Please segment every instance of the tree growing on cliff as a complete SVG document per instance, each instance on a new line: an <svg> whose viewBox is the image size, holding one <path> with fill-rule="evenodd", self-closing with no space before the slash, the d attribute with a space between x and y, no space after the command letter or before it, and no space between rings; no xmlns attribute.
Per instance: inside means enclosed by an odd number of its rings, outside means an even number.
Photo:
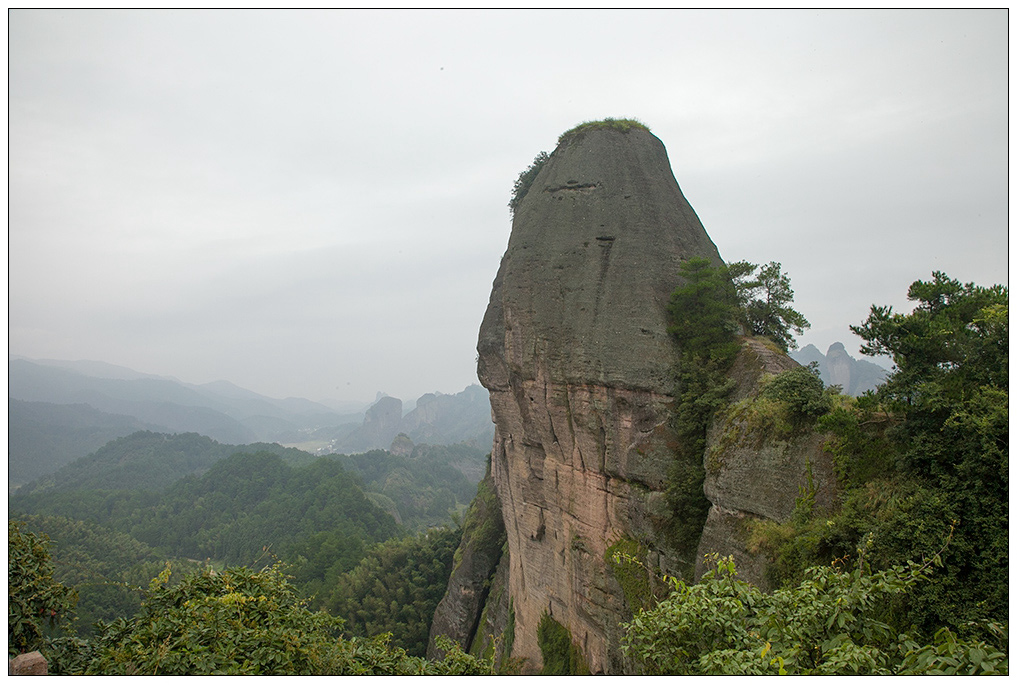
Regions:
<svg viewBox="0 0 1017 685"><path fill-rule="evenodd" d="M790 332L809 325L805 318L790 306L793 295L788 277L781 272L779 262L762 267L745 261L728 264L717 264L698 256L681 264L682 283L672 294L668 308L668 331L679 347L679 356L676 372L677 385L674 426L679 438L679 448L668 479L667 498L670 513L665 530L672 543L690 566L709 506L703 491L704 478L703 457L710 419L726 402L734 383L726 375L741 347L738 336L746 332L768 336L785 350L794 342Z"/></svg>
<svg viewBox="0 0 1017 685"><path fill-rule="evenodd" d="M889 307L873 306L867 321L851 328L864 339L867 354L891 354L897 367L877 391L856 399L842 397L828 414L819 418L818 429L829 436L825 447L833 456L842 490L839 510L771 527L768 532L758 525L750 536L761 549L768 549L775 582L796 583L806 568L852 552L864 540L868 541L868 559L876 568L888 568L933 552L949 532L952 544L943 552L943 568L893 605L895 623L901 627L915 626L929 639L944 625L956 631L970 625L1004 620L1009 609L1008 496L1008 293L1006 287L964 285L937 271L931 281L915 281L907 296L917 304L911 313L896 313Z"/></svg>
<svg viewBox="0 0 1017 685"><path fill-rule="evenodd" d="M669 332L686 348L714 359L725 359L737 353L736 337L739 331L770 338L785 351L797 347L792 333L800 334L811 325L806 318L791 306L794 296L789 276L783 272L780 263L774 262L761 266L745 261L716 266L705 258L697 257L683 263L679 272L684 282L673 294L669 305L670 323Z"/></svg>
<svg viewBox="0 0 1017 685"><path fill-rule="evenodd" d="M549 158L549 154L545 151L541 151L527 168L520 173L513 186L512 196L508 205L512 214L517 210L522 200L529 190L540 171Z"/></svg>
<svg viewBox="0 0 1017 685"><path fill-rule="evenodd" d="M758 267L745 262L740 262L730 266L740 302L748 328L753 335L769 337L786 352L798 346L792 333L802 334L810 325L806 318L791 306L794 296L789 276L783 272L780 263L774 262ZM748 276L758 268L758 273Z"/></svg>
<svg viewBox="0 0 1017 685"><path fill-rule="evenodd" d="M946 622L983 620L1005 614L1008 606L1008 383L1008 289L1001 285L985 287L962 283L937 270L930 281L915 281L908 290L908 299L917 303L911 314L894 313L890 307L873 306L866 322L850 328L864 340L863 354L891 354L896 367L874 396L894 419L894 426L886 432L904 474L915 480L940 503L938 511L959 521L947 561L947 574L918 593L921 599L910 608L914 618L929 628ZM898 555L913 553L907 538L899 541Z"/></svg>
<svg viewBox="0 0 1017 685"><path fill-rule="evenodd" d="M683 559L689 573L695 565L694 554L710 504L703 493L704 472L702 455L706 444L706 433L710 418L724 404L732 386L725 374L740 348L737 340L739 313L737 293L727 267L715 265L706 259L697 257L682 263L680 272L683 282L672 294L668 309L668 331L679 347L679 357L675 371L677 386L673 425L679 439L676 457L670 468L666 493L669 514L662 530Z"/></svg>

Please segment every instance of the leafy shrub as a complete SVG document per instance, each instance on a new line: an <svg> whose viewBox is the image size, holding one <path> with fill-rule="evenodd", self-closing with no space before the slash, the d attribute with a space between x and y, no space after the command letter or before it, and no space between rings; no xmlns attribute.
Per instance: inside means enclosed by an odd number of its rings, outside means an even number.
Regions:
<svg viewBox="0 0 1017 685"><path fill-rule="evenodd" d="M549 158L549 154L542 150L534 159L532 163L523 171L519 175L513 186L512 195L508 205L513 215L518 208L522 200L526 195L540 171Z"/></svg>
<svg viewBox="0 0 1017 685"><path fill-rule="evenodd" d="M1008 662L1003 649L975 640L960 641L948 631L938 634L932 645L924 646L910 636L901 635L883 619L888 599L904 594L930 575L931 563L897 567L869 574L862 563L852 570L829 566L811 567L798 587L784 588L768 594L737 578L733 560L713 556L713 567L696 586L672 579L674 591L669 598L625 624L624 653L637 659L649 675L730 675L799 674L803 675L932 673L948 664L955 672L1008 673Z"/></svg>
<svg viewBox="0 0 1017 685"><path fill-rule="evenodd" d="M9 657L43 648L48 637L69 624L77 597L73 589L64 586L54 579L54 566L49 553L48 538L24 530L22 522L11 520L9 524L8 559L8 635Z"/></svg>
<svg viewBox="0 0 1017 685"><path fill-rule="evenodd" d="M220 572L208 569L189 575L176 587L168 587L169 568L153 581L140 613L130 620L121 619L103 626L95 645L95 655L87 667L86 674L204 675L215 674L244 675L322 675L491 674L490 664L466 655L454 645L447 645L449 654L442 662L426 662L390 645L386 634L367 639L344 639L338 636L344 621L321 612L310 611L276 565L259 572L242 567L229 567Z"/></svg>
<svg viewBox="0 0 1017 685"><path fill-rule="evenodd" d="M818 368L814 363L807 367L800 367L785 371L768 379L760 390L761 397L782 402L789 409L792 423L797 427L809 426L818 418L830 411L834 403L829 393L825 392L823 383L819 376Z"/></svg>

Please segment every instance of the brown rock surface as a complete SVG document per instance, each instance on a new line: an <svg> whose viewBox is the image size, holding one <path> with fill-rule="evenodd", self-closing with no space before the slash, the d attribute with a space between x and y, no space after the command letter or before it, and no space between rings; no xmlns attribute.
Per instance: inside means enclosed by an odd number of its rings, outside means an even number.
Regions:
<svg viewBox="0 0 1017 685"><path fill-rule="evenodd" d="M734 557L740 578L769 590L765 559L751 552L748 545L748 534L752 520L767 519L783 522L789 520L804 489L812 486L817 507L830 509L836 496L836 480L831 457L822 449L826 436L810 432L787 439L772 439L760 434L736 411L720 412L711 426L704 461L706 474L704 491L711 505L698 548L696 574L697 579L707 570L703 557L711 552ZM746 341L729 374L736 382L732 403L751 398L758 390L760 378L765 374L776 374L800 366L770 342L760 339L751 339Z"/></svg>
<svg viewBox="0 0 1017 685"><path fill-rule="evenodd" d="M453 568L445 594L436 609L430 630L427 657L433 659L443 658L445 654L436 644L436 636L446 636L468 652L476 637L491 585L490 581L503 557L505 534L500 505L490 473L478 485L477 495L470 504L464 520L463 539L455 554Z"/></svg>
<svg viewBox="0 0 1017 685"><path fill-rule="evenodd" d="M535 630L545 611L570 630L594 674L625 671L618 645L627 611L621 589L604 564L605 549L624 535L645 539L652 535L647 512L655 493L662 490L674 444L667 426L676 349L666 333L666 304L676 285L680 261L699 255L720 263L720 256L675 182L663 144L646 130L592 130L558 145L515 212L511 237L495 283L478 342L480 380L490 391L496 430L491 470L502 505L509 550L508 586L516 620L513 657L526 659L528 670L539 670L542 661Z"/></svg>
<svg viewBox="0 0 1017 685"><path fill-rule="evenodd" d="M48 675L48 665L46 660L38 650L32 652L20 654L9 661L9 675Z"/></svg>

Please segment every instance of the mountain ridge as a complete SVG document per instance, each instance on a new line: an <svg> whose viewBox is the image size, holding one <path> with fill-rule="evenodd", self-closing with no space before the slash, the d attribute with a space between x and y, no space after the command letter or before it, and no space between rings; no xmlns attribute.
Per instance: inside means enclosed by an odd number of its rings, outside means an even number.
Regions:
<svg viewBox="0 0 1017 685"><path fill-rule="evenodd" d="M790 352L789 356L799 363L806 366L813 362L817 364L821 379L826 386L840 386L844 394L856 397L874 389L885 380L889 371L876 363L852 357L841 342L836 342L830 345L825 355L815 345L809 344L798 350Z"/></svg>
<svg viewBox="0 0 1017 685"><path fill-rule="evenodd" d="M362 441L359 445L338 444L347 436L362 428L368 408L355 413L342 413L314 401L301 398L269 398L224 380L198 385L101 362L84 361L32 360L23 357L9 356L9 488L15 488L86 455L110 441L140 430L174 433L197 433L226 444L277 443L310 451L363 451L389 448L398 432L408 432L415 443L446 444L466 441L488 450L494 431L486 402L466 402L467 407L482 406L464 417L465 426L455 424L456 410L449 410L443 418L447 428L422 423ZM471 396L469 389L455 395L427 394L415 403L427 405L432 396L446 404L455 403L458 396ZM419 406L405 416L399 415L397 423L421 414Z"/></svg>

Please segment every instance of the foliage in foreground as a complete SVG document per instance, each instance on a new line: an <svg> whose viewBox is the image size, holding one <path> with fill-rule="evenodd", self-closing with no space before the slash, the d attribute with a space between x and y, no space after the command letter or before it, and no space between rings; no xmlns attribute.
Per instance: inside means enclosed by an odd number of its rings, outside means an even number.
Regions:
<svg viewBox="0 0 1017 685"><path fill-rule="evenodd" d="M72 628L77 635L90 638L95 621L108 621L132 615L138 611L143 591L149 580L165 566L165 558L155 553L152 548L124 533L115 532L97 524L55 516L21 516L28 529L46 536L52 541L51 557L54 568L54 579L68 587L73 587L78 596ZM176 569L198 568L201 563L175 557L172 562Z"/></svg>
<svg viewBox="0 0 1017 685"><path fill-rule="evenodd" d="M45 644L47 637L71 620L76 597L75 591L54 580L54 567L48 551L48 539L23 529L24 523L11 520L9 524L8 590L9 594L8 613L8 635L9 657L42 648Z"/></svg>
<svg viewBox="0 0 1017 685"><path fill-rule="evenodd" d="M857 674L1008 674L1007 631L991 625L998 645L972 638L962 639L945 627L937 632L932 643L923 645L908 635L900 635L884 620L887 599L908 592L915 584L929 577L930 565L899 566L876 573L867 572L862 563L850 571L836 566L812 567L798 586L765 594L756 587L737 579L733 560L714 558L715 569L705 574L700 583L692 586L671 578L675 591L654 609L640 612L626 627L622 650L641 664L648 675L738 675L787 674L814 675Z"/></svg>
<svg viewBox="0 0 1017 685"><path fill-rule="evenodd" d="M893 601L896 625L915 626L929 639L944 625L956 630L968 625L998 621L1009 613L1008 567L1008 291L1002 286L984 287L961 283L935 271L931 280L912 283L907 297L916 304L911 313L896 313L889 307L873 307L867 320L851 329L865 340L863 353L892 355L896 368L877 392L855 399L840 398L830 413L819 418L818 429L832 435L827 447L833 457L843 491L840 510L778 525L757 526L753 534L760 547L770 547L771 566L781 583L799 583L804 569L850 553L866 539L868 561L880 569L932 554L949 533L952 541L943 554L944 569L911 590L906 601Z"/></svg>
<svg viewBox="0 0 1017 685"><path fill-rule="evenodd" d="M269 675L490 674L490 664L471 657L450 644L445 660L436 663L407 655L404 650L391 646L387 633L368 639L344 639L339 635L344 621L322 612L312 612L291 586L278 565L259 572L242 567L229 567L220 572L208 569L188 575L178 586L168 587L169 568L153 581L139 614L130 620L119 620L104 626L94 645L85 674L187 675L192 674Z"/></svg>

